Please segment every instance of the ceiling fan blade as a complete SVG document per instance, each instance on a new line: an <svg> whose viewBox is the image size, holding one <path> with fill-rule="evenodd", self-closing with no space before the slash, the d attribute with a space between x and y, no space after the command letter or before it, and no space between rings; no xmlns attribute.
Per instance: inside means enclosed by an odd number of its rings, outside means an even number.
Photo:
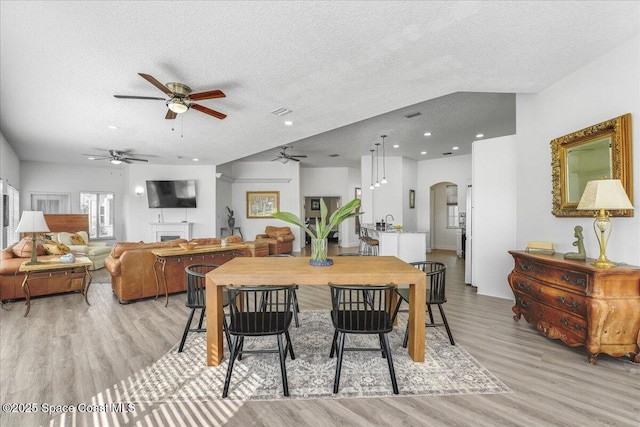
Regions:
<svg viewBox="0 0 640 427"><path fill-rule="evenodd" d="M169 96L173 96L173 92L168 89L168 88L153 77L150 75L142 73L138 73L139 75L152 84Z"/></svg>
<svg viewBox="0 0 640 427"><path fill-rule="evenodd" d="M132 158L126 157L128 158L123 158L123 162L124 160L131 161L148 162L148 160L146 159Z"/></svg>
<svg viewBox="0 0 640 427"><path fill-rule="evenodd" d="M191 104L189 107L204 113L215 117L219 119L223 119L227 117L227 115L219 112L197 104Z"/></svg>
<svg viewBox="0 0 640 427"><path fill-rule="evenodd" d="M307 155L292 155L288 156L294 158L307 158Z"/></svg>
<svg viewBox="0 0 640 427"><path fill-rule="evenodd" d="M129 164L130 164L132 163L128 160L130 159L122 158L117 158L119 159L114 159Z"/></svg>
<svg viewBox="0 0 640 427"><path fill-rule="evenodd" d="M110 157L108 156L92 154L81 154L84 156L93 157L94 160L98 160L109 159Z"/></svg>
<svg viewBox="0 0 640 427"><path fill-rule="evenodd" d="M172 110L168 109L166 114L165 119L175 119L177 117L177 113L173 112Z"/></svg>
<svg viewBox="0 0 640 427"><path fill-rule="evenodd" d="M114 95L114 97L122 99L141 99L156 100L160 100L164 101L166 100L165 98L157 97L134 96L124 95Z"/></svg>
<svg viewBox="0 0 640 427"><path fill-rule="evenodd" d="M203 100L207 99L222 98L226 96L221 90L213 90L211 91L210 91L195 93L189 95L189 98L194 101Z"/></svg>
<svg viewBox="0 0 640 427"><path fill-rule="evenodd" d="M289 155L288 159L291 160L298 162L301 160L294 158L290 156Z"/></svg>

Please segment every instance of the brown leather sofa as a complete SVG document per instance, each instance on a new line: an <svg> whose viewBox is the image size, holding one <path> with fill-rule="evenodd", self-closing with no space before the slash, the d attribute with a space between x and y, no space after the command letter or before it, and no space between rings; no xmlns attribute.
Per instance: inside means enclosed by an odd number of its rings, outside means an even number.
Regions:
<svg viewBox="0 0 640 427"><path fill-rule="evenodd" d="M21 285L26 274L17 271L22 263L30 260L32 244L31 237L26 237L19 242L4 249L0 253L0 299L2 302L26 298ZM29 286L31 297L75 291L80 291L82 288L82 282L77 280L71 280L76 277L65 273L65 275L53 275L50 277L35 277L29 280ZM60 255L48 255L43 245L38 243L37 248L38 260L46 260L60 257Z"/></svg>
<svg viewBox="0 0 640 427"><path fill-rule="evenodd" d="M105 260L105 267L110 273L113 293L117 296L120 303L128 303L136 300L165 294L160 263L156 263L156 256L152 253L152 249L176 248L181 243L185 243L184 238L171 241L154 243L132 242L119 242L115 244L110 255ZM188 255L181 257L172 257L167 259L165 270L168 294L186 291L186 283L185 266L198 263L222 264L237 256L251 256L251 252L242 242L240 236L229 236L226 241L230 246L228 250L223 248L218 252ZM195 242L201 245L220 245L220 239L193 239L189 242ZM156 285L156 274L160 282Z"/></svg>
<svg viewBox="0 0 640 427"><path fill-rule="evenodd" d="M256 242L260 241L268 243L269 247L269 255L292 253L292 243L295 239L295 237L288 226L282 227L267 226L264 234L258 234L255 239Z"/></svg>

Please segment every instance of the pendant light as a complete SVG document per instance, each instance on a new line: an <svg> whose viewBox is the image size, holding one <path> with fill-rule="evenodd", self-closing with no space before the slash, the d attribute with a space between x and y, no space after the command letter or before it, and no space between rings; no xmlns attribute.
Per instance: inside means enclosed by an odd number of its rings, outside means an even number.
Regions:
<svg viewBox="0 0 640 427"><path fill-rule="evenodd" d="M386 165L385 146L384 141L387 136L385 135L381 135L382 141L383 161L383 177L381 183L381 184L385 184L388 182L386 178Z"/></svg>
<svg viewBox="0 0 640 427"><path fill-rule="evenodd" d="M373 156L374 150L372 149L370 150L371 154L371 181L370 190L374 190L375 188L373 182L373 170L374 158L374 154Z"/></svg>
<svg viewBox="0 0 640 427"><path fill-rule="evenodd" d="M380 187L379 178L379 147L380 143L377 143L375 144L376 148L376 177L375 188Z"/></svg>

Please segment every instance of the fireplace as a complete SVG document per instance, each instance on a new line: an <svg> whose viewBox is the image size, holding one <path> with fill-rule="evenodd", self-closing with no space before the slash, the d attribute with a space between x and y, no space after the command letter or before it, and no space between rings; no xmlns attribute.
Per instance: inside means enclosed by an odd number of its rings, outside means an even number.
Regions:
<svg viewBox="0 0 640 427"><path fill-rule="evenodd" d="M162 242L182 238L190 241L192 232L192 223L188 222L157 222L155 223L151 223L151 241L158 242Z"/></svg>

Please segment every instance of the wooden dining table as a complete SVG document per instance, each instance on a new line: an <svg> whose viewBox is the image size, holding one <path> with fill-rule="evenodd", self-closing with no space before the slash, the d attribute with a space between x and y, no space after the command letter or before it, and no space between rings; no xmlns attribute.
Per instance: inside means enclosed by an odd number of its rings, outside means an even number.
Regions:
<svg viewBox="0 0 640 427"><path fill-rule="evenodd" d="M409 309L409 334L408 353L414 362L424 362L425 350L426 274L394 256L363 256L359 257L334 257L332 266L310 266L308 257L237 257L206 274L206 316L207 346L207 366L218 366L224 358L223 341L223 292L226 286L290 285L307 286L335 284L344 285L377 285L382 284L409 285L410 292ZM327 289L327 299L331 298Z"/></svg>

